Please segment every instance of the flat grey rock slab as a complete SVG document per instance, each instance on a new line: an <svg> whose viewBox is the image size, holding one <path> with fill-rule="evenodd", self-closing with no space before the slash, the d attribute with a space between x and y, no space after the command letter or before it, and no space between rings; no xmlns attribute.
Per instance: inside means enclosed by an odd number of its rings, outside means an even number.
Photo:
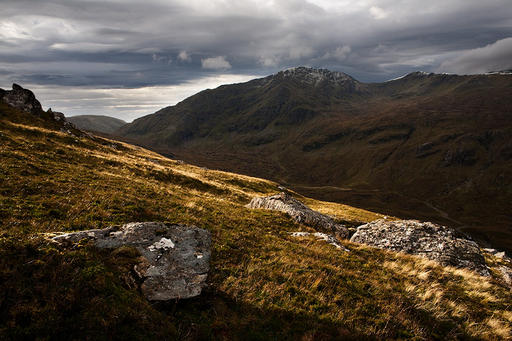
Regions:
<svg viewBox="0 0 512 341"><path fill-rule="evenodd" d="M136 265L134 270L142 280L141 290L148 300L155 301L164 301L198 296L205 285L209 269L209 263L211 252L211 235L209 231L193 226L188 226L177 224L167 224L159 222L139 222L99 229L69 233L57 236L51 239L61 244L73 244L85 239L94 241L94 245L99 248L113 249L123 246L133 246L140 252L142 261Z"/></svg>

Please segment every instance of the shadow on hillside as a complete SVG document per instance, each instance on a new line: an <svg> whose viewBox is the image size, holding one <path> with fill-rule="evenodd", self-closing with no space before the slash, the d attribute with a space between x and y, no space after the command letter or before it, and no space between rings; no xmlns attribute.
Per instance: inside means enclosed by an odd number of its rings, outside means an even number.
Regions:
<svg viewBox="0 0 512 341"><path fill-rule="evenodd" d="M263 309L236 300L224 293L210 289L205 289L200 297L169 303L155 303L155 308L165 313L174 320L179 332L180 339L187 340L208 340L212 339L245 340L357 340L371 339L370 337L358 334L342 325L333 323L327 320L323 320L313 314L302 314L276 309Z"/></svg>
<svg viewBox="0 0 512 341"><path fill-rule="evenodd" d="M250 304L238 301L226 294L212 289L206 289L199 297L170 303L160 303L153 305L156 309L170 317L177 328L180 340L313 340L363 340L386 339L406 339L415 337L414 332L400 322L402 318L413 321L428 335L434 339L448 339L461 337L464 339L469 337L457 321L450 319L440 319L423 309L418 309L412 300L403 299L404 308L401 313L405 316L389 315L385 324L375 325L370 316L359 316L358 321L354 321L359 332L354 330L354 326L345 325L321 318L321 313L296 313L279 309L263 309ZM366 331L371 334L365 334L361 331Z"/></svg>

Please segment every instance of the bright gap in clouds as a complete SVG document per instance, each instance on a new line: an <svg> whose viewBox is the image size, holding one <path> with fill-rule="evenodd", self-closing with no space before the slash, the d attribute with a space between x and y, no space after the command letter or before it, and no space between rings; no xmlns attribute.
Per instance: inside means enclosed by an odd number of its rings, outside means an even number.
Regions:
<svg viewBox="0 0 512 341"><path fill-rule="evenodd" d="M83 87L77 87L26 85L22 85L33 91L45 109L51 108L55 111L63 112L66 116L85 115L104 115L118 118L129 122L139 117L150 114L164 107L176 104L188 97L206 89L211 89L226 84L245 82L258 77L254 75L235 75L225 74L206 77L177 85L165 86L154 86L128 89L124 88L98 89Z"/></svg>

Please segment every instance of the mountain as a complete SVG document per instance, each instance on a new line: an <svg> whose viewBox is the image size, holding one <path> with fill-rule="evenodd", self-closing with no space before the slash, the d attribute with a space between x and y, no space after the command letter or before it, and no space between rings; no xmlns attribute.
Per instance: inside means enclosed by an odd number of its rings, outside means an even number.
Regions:
<svg viewBox="0 0 512 341"><path fill-rule="evenodd" d="M505 255L484 253L491 275L484 278L475 272L446 266L418 257L339 240L340 248L306 234L317 231L283 213L245 207L254 198L287 191L271 181L193 166L132 145L68 129L50 113L32 109L38 104L27 89L18 89L0 98L0 256L0 340L101 340L110 339L161 340L321 340L344 339L507 339L512 331L511 292L499 274L500 269L512 267ZM175 300L164 304L148 301L141 292L141 280L136 274L141 255L135 247L123 246L108 252L84 241L69 247L60 246L51 237L72 231L86 231L93 235L110 226L149 221L193 225L211 232L211 259L206 288L196 298ZM315 200L288 191L296 199L313 209L329 215L338 223L354 226L384 218L381 214L345 205ZM149 268L156 274L161 269Z"/></svg>
<svg viewBox="0 0 512 341"><path fill-rule="evenodd" d="M207 167L233 171L274 180L319 199L348 203L402 217L428 219L455 227L493 245L511 250L512 240L512 214L509 207L512 197L512 75L502 74L464 76L415 72L398 79L382 83L362 83L343 73L299 67L263 78L203 91L177 104L136 120L116 132L121 138L173 157Z"/></svg>
<svg viewBox="0 0 512 341"><path fill-rule="evenodd" d="M80 129L90 131L105 133L109 134L117 130L121 127L127 123L122 120L115 118L107 116L97 115L78 115L76 116L67 117L67 120L73 124Z"/></svg>

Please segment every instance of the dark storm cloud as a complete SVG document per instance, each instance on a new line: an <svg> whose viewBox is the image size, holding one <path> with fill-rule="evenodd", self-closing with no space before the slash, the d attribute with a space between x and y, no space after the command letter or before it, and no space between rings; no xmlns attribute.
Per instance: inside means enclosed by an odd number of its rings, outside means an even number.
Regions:
<svg viewBox="0 0 512 341"><path fill-rule="evenodd" d="M55 0L2 0L0 27L0 83L4 86L13 81L31 84L97 88L136 88L150 86L171 86L200 81L204 78L222 75L241 75L254 76L265 75L290 66L307 65L344 71L363 81L382 81L415 70L469 73L492 71L497 67L510 68L510 44L508 38L512 37L512 7L509 0L433 0L429 1L363 0L359 1L341 0L274 0L246 1L224 0L150 0L142 2L130 0L91 1Z"/></svg>

